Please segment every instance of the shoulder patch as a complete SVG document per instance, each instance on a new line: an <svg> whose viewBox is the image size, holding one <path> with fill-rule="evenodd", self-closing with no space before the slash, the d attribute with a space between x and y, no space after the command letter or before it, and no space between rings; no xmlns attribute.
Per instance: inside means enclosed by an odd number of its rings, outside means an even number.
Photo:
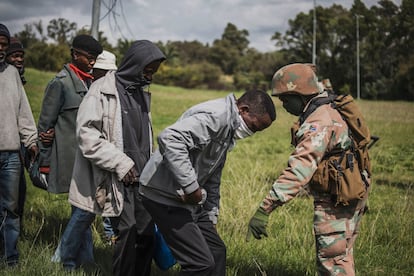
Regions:
<svg viewBox="0 0 414 276"><path fill-rule="evenodd" d="M315 123L311 123L310 125L309 123L309 129L308 127L309 131L314 132L318 130L319 126L319 125Z"/></svg>

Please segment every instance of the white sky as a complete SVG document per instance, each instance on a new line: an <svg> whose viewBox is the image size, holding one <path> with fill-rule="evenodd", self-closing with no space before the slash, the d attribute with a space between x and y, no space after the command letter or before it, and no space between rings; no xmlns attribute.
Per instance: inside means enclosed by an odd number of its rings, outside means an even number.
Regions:
<svg viewBox="0 0 414 276"><path fill-rule="evenodd" d="M246 29L249 33L250 46L264 52L277 50L270 38L277 31L284 33L288 27L288 19L294 19L299 12L308 13L313 7L313 0L101 0L101 19L99 28L115 47L118 38L125 38L130 40L141 39L147 39L153 41L190 41L197 40L203 43L211 43L216 39L220 39L228 22L233 23L239 30ZM78 28L85 27L89 28L91 24L92 6L92 0L0 0L0 22L8 27L12 35L24 29L24 24L36 22L42 20L45 31L48 23L51 19L65 18L71 22L77 22ZM348 9L352 6L353 0L316 0L317 5L329 7L333 4L339 4ZM104 17L110 5L116 2L113 14ZM365 5L370 6L379 2L374 0L365 0ZM401 0L393 0L397 5L401 5Z"/></svg>

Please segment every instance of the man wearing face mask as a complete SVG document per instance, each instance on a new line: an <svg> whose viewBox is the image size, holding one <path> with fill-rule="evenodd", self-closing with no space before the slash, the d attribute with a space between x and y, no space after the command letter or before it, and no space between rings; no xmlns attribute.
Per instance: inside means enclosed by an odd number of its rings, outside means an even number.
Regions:
<svg viewBox="0 0 414 276"><path fill-rule="evenodd" d="M273 184L269 193L263 200L256 212L249 222L247 240L254 236L257 240L268 235L266 230L270 213L296 196L307 186L314 199L314 231L316 244L317 262L317 270L319 275L355 275L353 253L353 246L358 235L360 222L364 213L368 192L360 199L356 199L345 205L337 204L334 195L327 189L325 190L313 183L313 176L321 164L323 168L325 158L329 158L347 150L351 145L350 133L347 124L336 109L329 104L321 105L312 111L308 117L304 118L302 116L313 102L328 97L328 91L325 91L318 85L313 66L309 64L301 64L297 63L284 66L275 73L273 79L273 95L278 97L283 103L283 107L290 113L299 117L299 121L292 129L292 144L296 147L288 160L288 165ZM325 187L331 187L327 176L320 180Z"/></svg>
<svg viewBox="0 0 414 276"><path fill-rule="evenodd" d="M85 233L94 219L96 214L109 217L117 239L114 244L113 259L113 275L125 276L150 275L154 245L154 225L149 214L142 205L138 192L138 181L140 174L152 151L152 129L150 119L150 93L144 90L151 82L161 63L165 60L165 56L157 46L151 42L146 40L134 41L127 51L120 65L116 71L110 71L91 85L79 108L76 125L76 130L79 146L77 151L69 193L69 201L80 215L78 220L74 219L72 230L66 244L73 248L65 258L65 262L75 268L79 265L77 258L83 254L81 245L75 246L70 240Z"/></svg>
<svg viewBox="0 0 414 276"><path fill-rule="evenodd" d="M244 93L238 100L231 94L224 98L209 101L196 105L185 112L176 123L163 130L158 138L159 148L149 160L140 177L140 193L143 197L143 204L151 215L171 250L176 260L181 266L181 275L205 275L224 276L226 265L226 248L215 228L219 212L220 188L221 174L226 160L227 152L233 148L236 139L246 138L270 126L276 117L275 107L270 96L261 90L255 90Z"/></svg>

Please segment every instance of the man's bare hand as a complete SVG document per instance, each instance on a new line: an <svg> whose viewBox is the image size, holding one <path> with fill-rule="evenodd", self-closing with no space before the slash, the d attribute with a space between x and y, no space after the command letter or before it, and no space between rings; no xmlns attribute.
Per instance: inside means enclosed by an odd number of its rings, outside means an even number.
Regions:
<svg viewBox="0 0 414 276"><path fill-rule="evenodd" d="M53 143L55 137L55 133L54 128L50 128L45 132L40 132L39 135L39 139L42 144L47 147L50 147Z"/></svg>
<svg viewBox="0 0 414 276"><path fill-rule="evenodd" d="M182 201L185 203L195 205L200 204L200 201L201 203L203 199L202 190L199 186L199 188L193 192L189 194L185 194L181 196Z"/></svg>
<svg viewBox="0 0 414 276"><path fill-rule="evenodd" d="M138 173L134 166L132 167L124 177L122 180L123 184L128 186L129 185L136 183L138 183L139 178L138 177Z"/></svg>
<svg viewBox="0 0 414 276"><path fill-rule="evenodd" d="M29 149L28 148L30 156L30 160L32 163L38 154L39 152L39 150L36 144L32 145Z"/></svg>

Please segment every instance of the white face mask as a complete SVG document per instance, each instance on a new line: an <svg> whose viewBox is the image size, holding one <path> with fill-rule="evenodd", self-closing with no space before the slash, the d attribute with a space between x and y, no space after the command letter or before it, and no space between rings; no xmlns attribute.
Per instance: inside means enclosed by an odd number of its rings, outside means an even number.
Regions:
<svg viewBox="0 0 414 276"><path fill-rule="evenodd" d="M243 139L253 135L255 133L249 129L245 122L240 114L238 115L241 123L240 123L239 127L235 130L234 137L236 139Z"/></svg>

